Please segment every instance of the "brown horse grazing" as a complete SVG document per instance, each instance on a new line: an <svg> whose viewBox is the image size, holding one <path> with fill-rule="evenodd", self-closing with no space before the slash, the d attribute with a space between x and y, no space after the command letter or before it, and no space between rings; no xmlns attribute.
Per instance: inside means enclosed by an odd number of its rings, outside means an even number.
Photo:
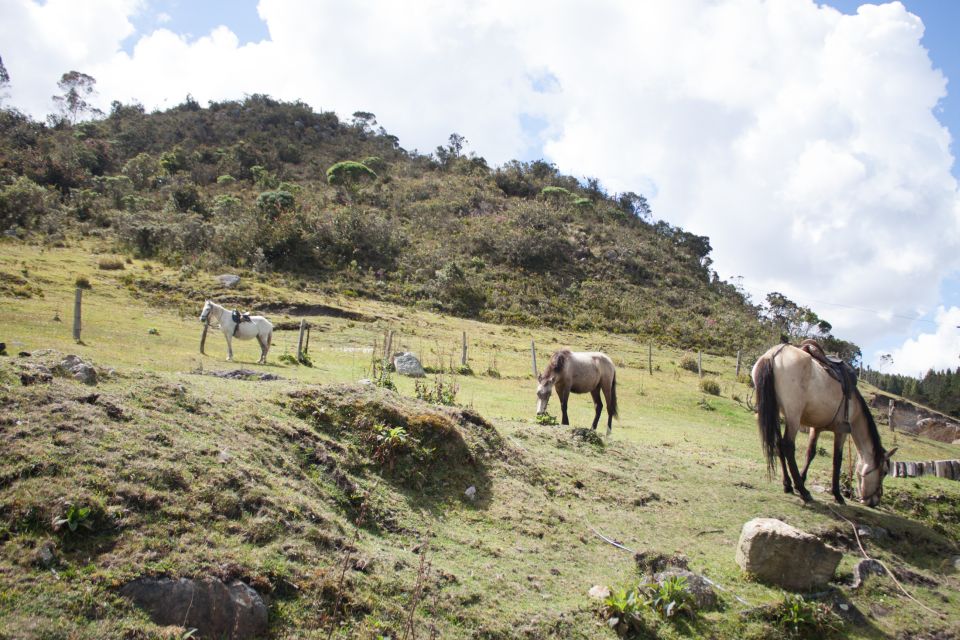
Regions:
<svg viewBox="0 0 960 640"><path fill-rule="evenodd" d="M757 396L758 422L761 440L769 471L775 473L777 456L782 467L784 492L793 493L793 484L805 502L813 499L805 487L806 472L815 453L817 435L822 431L833 431L834 437L832 491L837 503L844 503L839 484L843 447L847 433L851 434L859 455L858 471L861 502L872 507L879 504L882 494L882 482L889 469L889 459L897 449L885 453L874 420L864 399L856 388L852 389L849 404L844 397L840 383L805 350L788 345L779 345L772 348L759 358L751 371ZM806 465L802 474L798 470L795 457L795 438L802 424L812 429ZM779 414L784 416L786 427L781 436Z"/></svg>
<svg viewBox="0 0 960 640"><path fill-rule="evenodd" d="M596 412L592 427L595 431L602 412L601 390L606 400L608 417L607 436L611 433L613 417L618 416L616 390L616 374L613 362L608 356L600 352L573 352L568 349L562 349L553 354L546 370L538 375L537 408L537 415L545 413L553 389L555 388L560 399L563 425L569 425L567 409L569 394L591 392L594 401Z"/></svg>

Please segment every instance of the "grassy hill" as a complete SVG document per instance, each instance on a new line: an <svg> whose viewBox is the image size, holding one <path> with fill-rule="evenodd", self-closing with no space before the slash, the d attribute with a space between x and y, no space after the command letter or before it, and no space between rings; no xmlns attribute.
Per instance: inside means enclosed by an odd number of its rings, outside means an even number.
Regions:
<svg viewBox="0 0 960 640"><path fill-rule="evenodd" d="M254 97L202 107L191 101L164 112L146 113L139 106L118 104L103 120L47 127L8 109L0 111L0 228L59 242L64 233L76 232L109 240L119 252L188 269L229 269L261 274L278 273L320 293L362 297L496 323L630 333L680 347L733 350L769 343L779 333L759 321L758 310L741 292L712 272L709 239L654 219L644 197L633 193L607 194L596 179L577 180L545 162L512 162L494 170L482 157L466 153L458 136L429 156L401 148L399 140L377 126L372 115L359 113L348 123L331 113L316 113L307 105ZM329 178L328 171L344 162L364 162L369 171L342 164Z"/></svg>
<svg viewBox="0 0 960 640"><path fill-rule="evenodd" d="M836 507L824 491L808 507L766 478L747 386L735 377L734 351L703 358L706 376L719 382L719 396L702 393L697 375L679 366L687 352L654 341L650 374L647 340L588 329L566 330L487 323L355 296L336 286L315 286L301 274L244 272L240 289L223 290L201 263L184 268L152 259L115 260L114 239L91 232L84 239L66 235L56 246L4 238L0 244L0 325L9 356L0 358L0 638L183 638L184 629L157 627L117 593L121 585L140 576L240 578L270 598L270 638L363 637L522 638L614 638L587 592L595 583L624 588L640 579L633 556L597 538L596 531L637 552L686 555L691 569L722 585L722 608L689 621L661 622L650 612L644 619L662 637L766 638L790 636L778 622L741 612L784 600L786 593L745 578L733 559L741 524L757 516L776 517L825 537L844 551L837 582L823 599L841 617L834 635L848 637L950 637L960 631L956 559L960 540L960 483L935 478L887 479L882 508ZM529 351L533 339L541 361L557 346L605 350L617 364L621 414L610 439L598 444L567 427L539 425L533 419L535 398ZM268 382L220 379L205 373L251 366L260 353L252 343L234 343L238 363L224 364L225 344L216 331L208 336L206 357L198 353L200 305L206 296L306 314L312 325L309 368L280 358L295 352L297 314L268 313L279 327L267 367L256 368L283 378ZM394 377L397 393L355 384L370 375L373 352L392 329L395 348L411 349L434 371L428 383L457 384L456 408L441 408L416 400L413 380ZM870 555L883 560L930 613L902 595L889 577L872 577L859 592L846 586L860 555L850 526L838 513L879 533L862 540ZM57 362L69 352L95 364L102 376L95 388L56 374L49 383L23 384L21 376ZM900 445L903 460L957 458L960 447L883 431L884 446ZM91 282L84 295L82 344L69 335L76 278ZM588 426L594 412L588 397L574 396L570 405L573 427ZM71 506L90 508L76 532L54 524ZM830 465L825 455L813 465L811 485L829 487ZM464 330L473 375L453 375ZM404 427L408 441L385 449L382 428ZM475 502L462 496L469 485L478 489Z"/></svg>

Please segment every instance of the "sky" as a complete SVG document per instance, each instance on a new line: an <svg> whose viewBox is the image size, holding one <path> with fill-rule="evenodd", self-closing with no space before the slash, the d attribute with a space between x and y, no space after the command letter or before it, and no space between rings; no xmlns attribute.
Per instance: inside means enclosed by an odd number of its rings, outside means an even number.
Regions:
<svg viewBox="0 0 960 640"><path fill-rule="evenodd" d="M960 365L960 201L956 137L960 131L960 1L922 0L866 4L850 0L622 0L445 1L335 0L0 0L0 53L12 79L5 103L41 119L50 113L59 75L73 69L95 77L101 108L116 100L161 110L178 104L189 94L202 104L260 92L345 116L367 110L407 148L430 152L454 131L468 138L467 148L496 165L511 159L547 159L569 175L598 178L610 192L633 191L647 195L656 217L712 239L714 268L760 303L768 292L779 291L831 322L836 335L861 345L866 363L879 368L881 353L893 356L883 371L914 375Z"/></svg>

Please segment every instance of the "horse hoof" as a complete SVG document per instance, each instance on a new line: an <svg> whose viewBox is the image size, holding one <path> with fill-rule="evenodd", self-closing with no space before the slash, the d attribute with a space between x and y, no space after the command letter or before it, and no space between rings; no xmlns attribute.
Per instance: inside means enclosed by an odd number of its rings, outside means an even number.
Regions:
<svg viewBox="0 0 960 640"><path fill-rule="evenodd" d="M835 497L835 501L839 504L841 505L845 505L846 503L844 498L840 495L836 495Z"/></svg>
<svg viewBox="0 0 960 640"><path fill-rule="evenodd" d="M784 493L790 494L794 494L793 487L790 485L784 485L783 488Z"/></svg>
<svg viewBox="0 0 960 640"><path fill-rule="evenodd" d="M813 497L812 496L809 492L804 490L800 493L801 497L804 502L805 503L809 503L813 501Z"/></svg>

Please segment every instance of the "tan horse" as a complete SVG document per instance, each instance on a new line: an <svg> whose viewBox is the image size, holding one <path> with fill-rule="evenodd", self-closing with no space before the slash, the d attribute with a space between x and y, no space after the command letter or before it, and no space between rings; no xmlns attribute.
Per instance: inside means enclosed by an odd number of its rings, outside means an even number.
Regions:
<svg viewBox="0 0 960 640"><path fill-rule="evenodd" d="M592 427L595 431L602 412L601 391L606 400L608 417L607 435L611 434L613 417L617 417L616 376L614 364L608 356L600 352L573 352L568 349L562 349L553 354L546 370L538 375L537 408L537 415L545 413L554 387L561 402L562 424L569 425L567 409L569 394L591 392L594 401L596 412Z"/></svg>
<svg viewBox="0 0 960 640"><path fill-rule="evenodd" d="M777 456L782 467L784 492L793 493L793 484L805 502L813 499L805 487L806 472L816 452L816 440L820 431L834 432L832 491L837 503L844 503L839 484L843 447L847 432L851 434L859 455L857 470L860 477L859 489L862 503L872 507L879 504L882 494L882 480L889 470L889 459L896 450L884 452L877 427L864 399L857 389L853 389L847 412L849 424L844 421L844 399L841 384L804 350L788 345L779 345L772 348L759 358L751 371L757 396L758 422L762 445L770 473L775 472ZM802 424L811 429L806 465L802 474L798 469L795 457L795 438ZM779 420L781 413L787 426L781 436Z"/></svg>

